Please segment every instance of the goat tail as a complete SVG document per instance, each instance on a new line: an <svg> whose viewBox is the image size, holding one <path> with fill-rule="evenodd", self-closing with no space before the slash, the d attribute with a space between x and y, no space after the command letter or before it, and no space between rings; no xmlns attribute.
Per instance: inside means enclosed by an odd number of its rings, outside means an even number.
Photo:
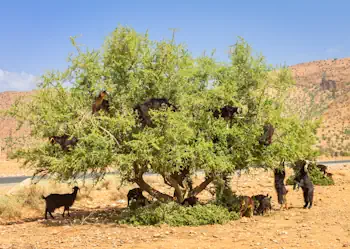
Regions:
<svg viewBox="0 0 350 249"><path fill-rule="evenodd" d="M46 200L46 196L45 198L42 194L42 199Z"/></svg>

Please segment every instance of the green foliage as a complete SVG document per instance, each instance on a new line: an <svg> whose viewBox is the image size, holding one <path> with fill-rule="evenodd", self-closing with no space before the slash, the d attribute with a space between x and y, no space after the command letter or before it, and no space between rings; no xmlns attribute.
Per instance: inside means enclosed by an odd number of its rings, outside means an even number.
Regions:
<svg viewBox="0 0 350 249"><path fill-rule="evenodd" d="M67 70L60 72L53 71L44 75L37 93L29 103L17 102L8 113L22 123L29 122L33 137L43 142L29 148L21 148L13 156L24 160L26 165L35 169L38 174L51 174L62 180L69 180L81 173L93 172L97 181L111 166L121 173L123 180L133 181L147 171L158 173L165 177L187 166L191 173L200 169L210 176L232 172L237 169L246 169L252 167L275 168L282 159L289 161L316 155L312 147L316 142L316 129L319 123L309 119L301 119L297 113L290 112L285 104L288 92L294 83L290 71L286 68L272 68L267 65L263 56L253 56L251 47L240 37L231 53L231 64L217 63L212 56L202 56L194 59L183 44L176 44L174 37L170 40L154 41L150 40L147 34L140 34L128 27L120 26L107 38L101 50L93 51L83 48L72 37L72 43L77 52L69 57L70 64ZM134 106L153 97L168 98L171 103L179 107L179 111L163 110L149 111L156 128L141 128L133 110ZM244 111L234 119L231 127L222 119L215 119L209 111L226 105L236 105ZM91 115L91 105L101 89L106 89L109 94L110 114ZM49 136L65 134L76 137L80 140L74 149L66 153L57 145L51 145L48 140ZM272 145L265 147L258 144L265 123L271 123L275 128ZM68 80L71 84L70 88L63 86ZM213 143L214 138L218 139L218 143Z"/></svg>
<svg viewBox="0 0 350 249"><path fill-rule="evenodd" d="M330 185L334 185L334 181L332 178L328 177L321 172L316 166L316 164L310 164L308 167L308 173L311 180L314 185L326 186ZM286 182L287 185L294 185L294 178L297 176L294 174L289 177Z"/></svg>
<svg viewBox="0 0 350 249"><path fill-rule="evenodd" d="M136 225L152 225L167 224L171 226L196 226L212 224L224 224L231 220L239 219L239 215L234 212L229 212L226 208L212 204L202 205L196 205L193 207L186 207L173 203L162 204L158 203L155 203L145 207L134 210L136 211L127 210L118 221L118 223Z"/></svg>

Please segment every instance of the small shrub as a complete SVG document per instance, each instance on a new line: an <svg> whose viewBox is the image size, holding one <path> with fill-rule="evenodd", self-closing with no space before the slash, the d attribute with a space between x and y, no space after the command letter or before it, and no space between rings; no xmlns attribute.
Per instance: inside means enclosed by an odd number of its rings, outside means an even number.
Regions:
<svg viewBox="0 0 350 249"><path fill-rule="evenodd" d="M0 196L0 217L5 218L16 218L21 216L21 208L22 206L18 199L11 196Z"/></svg>
<svg viewBox="0 0 350 249"><path fill-rule="evenodd" d="M19 191L18 191L14 197L17 198L18 202L20 202L22 206L25 206L36 210L40 210L43 204L44 203L42 198L43 192L42 188L40 188L35 185L31 185L27 187L25 187Z"/></svg>
<svg viewBox="0 0 350 249"><path fill-rule="evenodd" d="M193 207L185 207L173 202L165 204L156 202L150 205L138 209L134 211L128 209L117 222L121 224L142 225L152 225L167 224L171 226L197 226L211 224L224 224L232 220L239 219L239 214L235 212L229 212L227 208L213 204L201 205L197 205Z"/></svg>

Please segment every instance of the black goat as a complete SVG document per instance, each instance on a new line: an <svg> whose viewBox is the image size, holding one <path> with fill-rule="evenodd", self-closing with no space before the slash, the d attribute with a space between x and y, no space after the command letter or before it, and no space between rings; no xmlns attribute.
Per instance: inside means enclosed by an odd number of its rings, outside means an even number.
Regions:
<svg viewBox="0 0 350 249"><path fill-rule="evenodd" d="M189 205L193 207L193 206L197 204L198 200L198 198L194 196L193 196L186 198L181 204L181 205L185 205L187 206Z"/></svg>
<svg viewBox="0 0 350 249"><path fill-rule="evenodd" d="M45 219L47 219L47 213L49 213L53 220L54 218L52 212L56 209L61 207L64 206L64 210L62 216L64 217L65 210L66 211L68 211L68 216L70 216L69 209L74 203L76 198L77 192L80 189L76 185L73 189L73 193L69 194L51 194L46 197L42 196L46 203L45 214Z"/></svg>
<svg viewBox="0 0 350 249"><path fill-rule="evenodd" d="M282 209L284 203L286 209L288 209L286 196L288 192L288 191L285 186L284 181L286 173L285 174L284 163L283 161L283 168L275 168L274 171L274 179L275 183L274 184L277 194L278 199L278 203L281 205L280 209Z"/></svg>
<svg viewBox="0 0 350 249"><path fill-rule="evenodd" d="M263 128L263 134L259 139L259 144L262 145L267 146L271 144L272 142L272 137L274 133L274 127L270 124L265 124Z"/></svg>
<svg viewBox="0 0 350 249"><path fill-rule="evenodd" d="M232 120L236 113L241 113L241 109L239 107L229 106L231 105L227 105L219 109L215 110L214 109L213 116L216 118L222 117L223 118L228 121L228 120Z"/></svg>
<svg viewBox="0 0 350 249"><path fill-rule="evenodd" d="M139 104L134 107L134 111L137 111L139 116L139 118L144 128L146 126L151 126L152 128L152 123L151 118L148 112L151 109L159 109L163 106L172 107L175 112L177 109L177 107L170 103L169 103L168 99L164 98L152 98L148 100L141 104Z"/></svg>
<svg viewBox="0 0 350 249"><path fill-rule="evenodd" d="M62 150L67 152L69 150L69 146L70 147L74 148L77 143L79 140L77 138L73 137L70 139L68 138L71 136L67 135L62 135L64 136L53 136L49 137L49 140L51 144L57 143L61 146Z"/></svg>
<svg viewBox="0 0 350 249"><path fill-rule="evenodd" d="M329 172L326 173L326 177L327 177L333 180L333 174Z"/></svg>
<svg viewBox="0 0 350 249"><path fill-rule="evenodd" d="M305 203L304 208L311 208L313 204L314 188L313 184L308 175L307 171L308 165L309 163L306 161L304 161L304 166L300 168L299 174L295 177L294 182L295 180L293 189L297 188L296 187L297 184L298 186L298 190L300 186L301 187L303 191L304 203Z"/></svg>
<svg viewBox="0 0 350 249"><path fill-rule="evenodd" d="M264 196L264 198L262 198L259 202L259 204L257 208L255 208L256 214L260 215L264 215L264 213L268 210L272 211L270 210L272 209L271 202L272 197L267 195L268 196Z"/></svg>
<svg viewBox="0 0 350 249"><path fill-rule="evenodd" d="M92 114L96 114L94 113L101 111L99 110L104 110L105 112L109 112L109 101L104 99L107 94L107 92L106 91L102 91L95 100L92 106Z"/></svg>
<svg viewBox="0 0 350 249"><path fill-rule="evenodd" d="M320 171L324 173L325 176L327 173L327 166L325 165L319 164L315 166L320 170Z"/></svg>
<svg viewBox="0 0 350 249"><path fill-rule="evenodd" d="M140 206L144 206L148 203L147 198L141 193L143 192L141 188L134 188L129 191L127 195L128 201L128 207L130 206L130 202L132 201L136 201Z"/></svg>

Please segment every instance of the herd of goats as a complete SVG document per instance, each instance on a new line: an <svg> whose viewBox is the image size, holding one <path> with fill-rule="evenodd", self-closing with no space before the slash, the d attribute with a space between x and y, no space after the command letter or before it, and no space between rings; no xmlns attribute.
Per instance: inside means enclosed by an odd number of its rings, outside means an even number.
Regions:
<svg viewBox="0 0 350 249"><path fill-rule="evenodd" d="M271 210L271 196L259 194L251 197L247 196L241 196L240 201L240 215L250 217L254 214L263 215L266 211ZM308 166L310 162L306 160L298 160L299 171L296 175L293 189L301 187L303 192L304 202L304 208L311 208L313 204L314 186L308 175ZM45 216L47 220L47 212L54 219L52 213L56 208L64 207L63 218L66 211L70 217L69 209L74 203L79 187L75 186L73 193L67 194L51 194L46 197L41 197L46 201ZM138 114L142 127L148 126L154 127L152 123L151 118L148 112L151 109L159 109L164 105L172 108L175 112L178 108L173 105L165 98L152 98L134 107L134 109ZM285 170L284 162L282 162L281 167L274 169L275 188L277 195L278 203L287 209L287 203L286 196L288 192L285 186L284 181L286 175ZM51 144L59 144L62 150L66 152L78 143L78 139L67 135L61 136L50 136L49 140ZM217 110L213 110L213 115L216 119L220 117L231 121L236 113L240 113L240 108L227 105ZM101 110L109 113L109 102L104 98L108 96L106 91L102 91L92 105L92 114L96 114ZM148 202L147 198L142 193L142 189L138 188L134 188L129 191L127 195L128 201L128 207L133 200L144 207ZM259 141L260 146L269 146L272 142L272 137L274 133L274 127L269 123L264 126L264 132ZM193 205L197 204L198 199L194 196L190 196L181 203L183 205ZM181 172L175 179L181 186L186 174L186 172ZM331 176L331 173L326 172L327 167L324 165L316 165L325 175Z"/></svg>

